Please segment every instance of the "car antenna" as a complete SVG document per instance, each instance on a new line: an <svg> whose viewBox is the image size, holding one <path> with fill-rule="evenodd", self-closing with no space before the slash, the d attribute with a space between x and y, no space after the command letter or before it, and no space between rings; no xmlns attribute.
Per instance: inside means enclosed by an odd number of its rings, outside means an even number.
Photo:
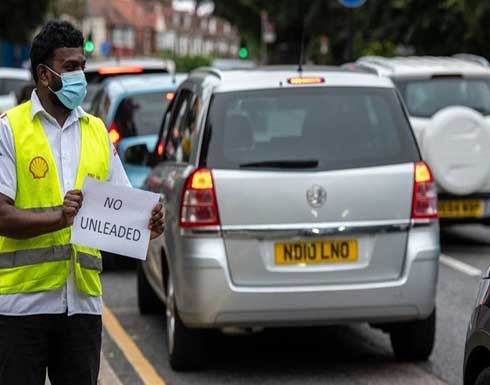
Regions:
<svg viewBox="0 0 490 385"><path fill-rule="evenodd" d="M298 70L300 77L303 71L304 52L305 38L305 18L303 14L303 16L302 29L300 47L299 61Z"/></svg>

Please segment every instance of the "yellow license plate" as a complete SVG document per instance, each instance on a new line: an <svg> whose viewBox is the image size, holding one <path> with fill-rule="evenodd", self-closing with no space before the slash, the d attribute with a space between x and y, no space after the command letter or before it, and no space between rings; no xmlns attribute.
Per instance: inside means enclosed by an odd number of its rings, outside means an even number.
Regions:
<svg viewBox="0 0 490 385"><path fill-rule="evenodd" d="M469 199L467 200L440 200L438 206L438 210L440 218L450 218L473 217L481 217L483 214L483 201L479 199Z"/></svg>
<svg viewBox="0 0 490 385"><path fill-rule="evenodd" d="M276 265L322 264L351 262L355 262L359 259L358 252L358 244L357 240L331 240L329 241L301 242L285 243L275 243L274 247L275 255L275 261Z"/></svg>

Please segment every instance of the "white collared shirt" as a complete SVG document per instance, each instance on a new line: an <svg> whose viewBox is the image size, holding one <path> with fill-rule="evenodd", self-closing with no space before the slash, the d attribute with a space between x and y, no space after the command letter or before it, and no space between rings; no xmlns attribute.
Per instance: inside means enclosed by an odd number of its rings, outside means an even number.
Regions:
<svg viewBox="0 0 490 385"><path fill-rule="evenodd" d="M0 315L24 315L68 313L68 315L79 314L101 314L102 302L101 297L92 297L79 292L76 287L74 277L70 268L70 276L63 287L56 290L37 293L6 295L0 295ZM45 111L35 91L32 92L31 99L32 104L31 119L38 115L52 151L58 172L59 180L63 197L67 191L74 189L80 154L80 125L79 120L86 114L82 108L78 107L71 112L62 128L54 118ZM17 186L15 149L12 132L7 116L0 120L0 193L5 195L15 200ZM117 153L112 145L107 149L110 153L110 168L108 181L114 184L131 186Z"/></svg>

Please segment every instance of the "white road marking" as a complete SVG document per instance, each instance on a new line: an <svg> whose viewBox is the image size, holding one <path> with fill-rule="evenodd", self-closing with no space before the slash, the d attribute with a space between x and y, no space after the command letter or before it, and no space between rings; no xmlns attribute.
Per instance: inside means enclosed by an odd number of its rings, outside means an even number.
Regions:
<svg viewBox="0 0 490 385"><path fill-rule="evenodd" d="M98 380L99 385L123 385L105 358L104 354L101 354L100 363L99 382ZM46 377L45 385L51 385L50 380Z"/></svg>
<svg viewBox="0 0 490 385"><path fill-rule="evenodd" d="M103 354L101 354L100 370L99 377L99 385L122 385L122 383L115 373L114 371Z"/></svg>
<svg viewBox="0 0 490 385"><path fill-rule="evenodd" d="M440 263L459 272L461 272L470 276L477 277L482 277L483 273L481 270L454 258L443 254L440 254Z"/></svg>

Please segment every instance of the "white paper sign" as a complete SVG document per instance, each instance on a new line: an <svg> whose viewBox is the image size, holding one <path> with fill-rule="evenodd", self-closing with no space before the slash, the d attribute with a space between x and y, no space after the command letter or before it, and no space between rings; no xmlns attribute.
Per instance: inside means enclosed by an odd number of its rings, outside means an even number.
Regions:
<svg viewBox="0 0 490 385"><path fill-rule="evenodd" d="M74 221L71 239L71 243L93 248L138 259L145 260L149 244L150 232L148 228L152 210L159 200L159 195L154 193L123 186L117 186L87 177L82 188L83 198L82 206Z"/></svg>

